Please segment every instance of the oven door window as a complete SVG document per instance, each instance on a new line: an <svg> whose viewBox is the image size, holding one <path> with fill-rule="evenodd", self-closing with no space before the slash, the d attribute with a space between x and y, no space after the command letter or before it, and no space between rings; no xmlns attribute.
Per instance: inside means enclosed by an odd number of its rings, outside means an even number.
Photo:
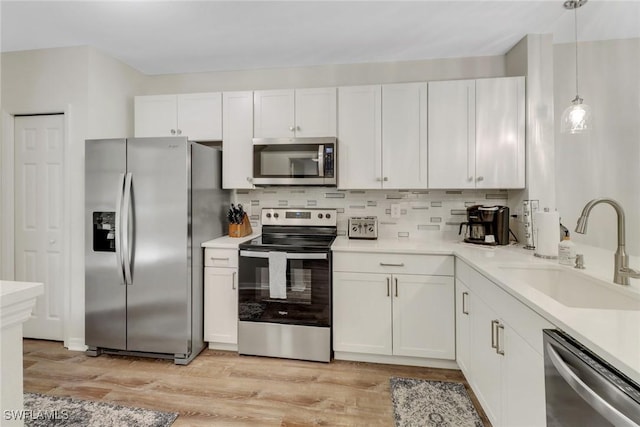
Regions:
<svg viewBox="0 0 640 427"><path fill-rule="evenodd" d="M331 317L330 303L331 299L331 265L330 254L322 253L304 254L300 253L288 254L288 256L317 257L323 256L323 259L286 259L286 267L283 261L284 271L281 275L285 282L271 281L268 252L254 252L257 256L245 256L241 255L239 269L239 320L316 326L329 326Z"/></svg>
<svg viewBox="0 0 640 427"><path fill-rule="evenodd" d="M323 174L320 169L321 161L318 160L324 155L321 149L319 153L319 146L312 144L290 144L285 145L254 145L254 178L298 178L321 177Z"/></svg>

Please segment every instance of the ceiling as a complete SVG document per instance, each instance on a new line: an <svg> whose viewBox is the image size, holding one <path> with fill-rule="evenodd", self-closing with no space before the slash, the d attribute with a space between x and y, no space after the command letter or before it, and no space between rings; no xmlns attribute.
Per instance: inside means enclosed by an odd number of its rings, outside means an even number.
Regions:
<svg viewBox="0 0 640 427"><path fill-rule="evenodd" d="M146 74L158 74L379 62L496 55L504 54L526 34L553 34L554 43L572 42L574 38L574 12L563 9L562 0L530 1L314 1L308 0L286 1L19 1L2 0L0 5L1 29L1 47L3 52L56 47L91 45ZM578 40L585 41L640 37L640 0L615 1L609 0L591 0L578 11Z"/></svg>

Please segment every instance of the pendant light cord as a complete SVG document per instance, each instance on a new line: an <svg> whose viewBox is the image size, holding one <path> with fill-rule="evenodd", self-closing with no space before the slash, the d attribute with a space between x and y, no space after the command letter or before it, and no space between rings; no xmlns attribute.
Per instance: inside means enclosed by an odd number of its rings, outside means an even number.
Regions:
<svg viewBox="0 0 640 427"><path fill-rule="evenodd" d="M574 25L575 47L575 59L576 81L576 99L579 99L578 80L578 28L577 11L578 7L576 6L574 9Z"/></svg>

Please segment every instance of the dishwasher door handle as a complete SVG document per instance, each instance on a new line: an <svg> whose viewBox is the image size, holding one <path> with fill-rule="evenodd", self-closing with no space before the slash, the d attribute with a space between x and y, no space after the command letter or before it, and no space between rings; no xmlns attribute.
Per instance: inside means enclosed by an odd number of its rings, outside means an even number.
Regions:
<svg viewBox="0 0 640 427"><path fill-rule="evenodd" d="M546 343L546 349L548 357L560 375L575 392L579 395L595 410L606 419L617 427L637 427L638 425L613 406L589 387L571 370L567 364L557 352L550 343ZM603 383L607 380L602 379Z"/></svg>

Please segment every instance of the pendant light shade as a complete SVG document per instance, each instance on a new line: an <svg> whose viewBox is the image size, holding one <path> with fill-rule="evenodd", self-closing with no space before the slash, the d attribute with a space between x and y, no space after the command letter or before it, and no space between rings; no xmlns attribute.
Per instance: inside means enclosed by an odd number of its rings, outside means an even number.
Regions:
<svg viewBox="0 0 640 427"><path fill-rule="evenodd" d="M580 133L585 133L591 130L593 121L592 119L591 108L586 104L584 104L582 98L576 97L572 102L572 104L564 110L561 119L561 132L573 134Z"/></svg>
<svg viewBox="0 0 640 427"><path fill-rule="evenodd" d="M575 71L576 95L569 106L564 111L561 118L560 128L562 133L568 133L572 134L581 133L585 133L591 130L593 126L593 120L590 107L583 103L583 99L579 96L578 83L578 45L577 34L578 30L577 13L577 9L587 3L587 0L568 0L564 2L564 8L570 10L574 10L575 59Z"/></svg>

